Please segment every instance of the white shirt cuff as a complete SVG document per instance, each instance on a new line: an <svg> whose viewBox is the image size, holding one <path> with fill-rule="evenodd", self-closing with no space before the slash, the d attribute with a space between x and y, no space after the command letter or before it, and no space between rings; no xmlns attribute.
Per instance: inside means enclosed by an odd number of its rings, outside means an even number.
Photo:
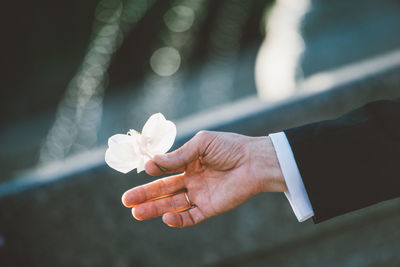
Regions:
<svg viewBox="0 0 400 267"><path fill-rule="evenodd" d="M306 191L298 168L292 151L290 145L284 132L269 134L276 152L283 176L285 180L288 190L285 194L299 222L302 222L314 216L314 213L308 196Z"/></svg>

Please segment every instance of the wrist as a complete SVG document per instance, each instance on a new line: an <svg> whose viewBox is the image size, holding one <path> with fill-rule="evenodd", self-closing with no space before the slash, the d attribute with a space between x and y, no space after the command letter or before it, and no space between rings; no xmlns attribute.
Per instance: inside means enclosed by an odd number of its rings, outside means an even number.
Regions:
<svg viewBox="0 0 400 267"><path fill-rule="evenodd" d="M288 190L282 173L276 153L270 137L265 136L263 137L251 137L250 146L250 166L252 175L256 182L257 193L266 192L285 192Z"/></svg>

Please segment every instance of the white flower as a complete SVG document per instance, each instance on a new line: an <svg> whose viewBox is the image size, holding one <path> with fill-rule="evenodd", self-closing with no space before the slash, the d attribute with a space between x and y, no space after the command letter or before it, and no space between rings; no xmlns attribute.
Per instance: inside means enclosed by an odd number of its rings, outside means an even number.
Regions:
<svg viewBox="0 0 400 267"><path fill-rule="evenodd" d="M144 126L141 133L131 129L126 135L122 134L117 134L110 137L108 141L108 148L105 154L105 162L112 168L123 173L126 173L136 168L138 173L144 170L144 166L147 161L153 158L154 155L158 154L162 154L168 151L173 144L176 136L176 127L174 123L168 120L160 113L155 113L147 121Z"/></svg>

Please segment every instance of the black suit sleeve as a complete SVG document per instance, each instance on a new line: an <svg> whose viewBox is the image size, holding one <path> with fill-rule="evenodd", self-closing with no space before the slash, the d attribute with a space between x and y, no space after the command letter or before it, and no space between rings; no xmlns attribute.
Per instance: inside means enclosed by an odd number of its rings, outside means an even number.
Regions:
<svg viewBox="0 0 400 267"><path fill-rule="evenodd" d="M387 100L370 103L335 120L325 121L290 129L285 131L293 152L314 212L314 222L320 222L341 214L368 206L378 202L398 197L400 196L400 99L391 101Z"/></svg>

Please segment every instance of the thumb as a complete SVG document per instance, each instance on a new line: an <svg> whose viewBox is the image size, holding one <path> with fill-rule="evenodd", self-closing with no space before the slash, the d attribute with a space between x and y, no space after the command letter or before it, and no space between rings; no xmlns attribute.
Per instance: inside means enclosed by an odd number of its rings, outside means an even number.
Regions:
<svg viewBox="0 0 400 267"><path fill-rule="evenodd" d="M169 153L161 155L154 155L153 161L158 165L163 168L167 171L180 171L180 169L184 169L184 167L199 157L207 146L205 140L203 132L202 131L197 134L191 139L179 148Z"/></svg>

